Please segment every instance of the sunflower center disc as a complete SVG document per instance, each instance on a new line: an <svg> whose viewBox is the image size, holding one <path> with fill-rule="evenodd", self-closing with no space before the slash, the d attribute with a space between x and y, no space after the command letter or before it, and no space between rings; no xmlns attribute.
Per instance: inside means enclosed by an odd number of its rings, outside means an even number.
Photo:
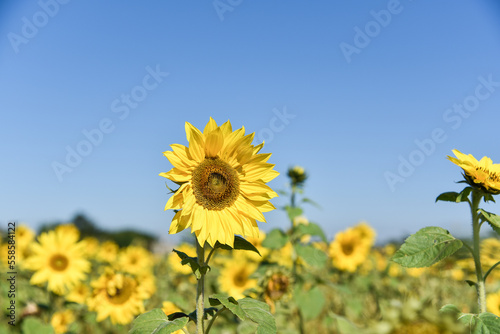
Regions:
<svg viewBox="0 0 500 334"><path fill-rule="evenodd" d="M113 296L108 293L108 299L112 304L119 305L123 304L131 297L134 287L134 285L130 278L125 278L121 289L116 288L116 292Z"/></svg>
<svg viewBox="0 0 500 334"><path fill-rule="evenodd" d="M53 269L57 271L62 271L66 269L68 265L68 260L65 256L57 254L57 255L52 256L50 260L50 264Z"/></svg>
<svg viewBox="0 0 500 334"><path fill-rule="evenodd" d="M233 204L236 200L239 194L239 180L237 172L228 164L218 158L207 158L196 167L192 174L192 183L194 195L198 204L209 210L221 210Z"/></svg>

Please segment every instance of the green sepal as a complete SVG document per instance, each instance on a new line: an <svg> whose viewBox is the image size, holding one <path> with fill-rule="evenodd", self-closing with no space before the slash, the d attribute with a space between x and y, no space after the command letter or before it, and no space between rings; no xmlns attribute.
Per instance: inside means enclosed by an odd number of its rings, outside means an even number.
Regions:
<svg viewBox="0 0 500 334"><path fill-rule="evenodd" d="M172 321L169 321L168 318L160 308L156 308L148 312L140 315L132 322L132 327L128 334L169 334L182 329L188 323L189 319L187 316L178 318Z"/></svg>
<svg viewBox="0 0 500 334"><path fill-rule="evenodd" d="M478 210L480 213L482 218L487 221L492 228L495 232L500 235L500 216L486 211L482 209L478 209Z"/></svg>
<svg viewBox="0 0 500 334"><path fill-rule="evenodd" d="M465 281L470 287L474 287L477 286L477 283L471 280L465 280Z"/></svg>
<svg viewBox="0 0 500 334"><path fill-rule="evenodd" d="M233 250L231 249L242 250L246 250L255 252L260 255L261 255L257 248L251 243L242 237L236 235L234 241L234 246L232 247L228 245L224 244L222 244L217 241L214 248L219 248L227 250Z"/></svg>
<svg viewBox="0 0 500 334"><path fill-rule="evenodd" d="M262 243L262 246L271 249L280 249L285 246L285 244L289 241L289 237L284 232L279 229L272 229L267 235L265 239Z"/></svg>
<svg viewBox="0 0 500 334"><path fill-rule="evenodd" d="M173 249L173 253L174 251L181 259L181 264L184 265L188 265L190 266L193 273L196 277L198 279L202 278L201 277L200 267L197 258L188 256L186 253ZM206 269L203 270L206 272Z"/></svg>
<svg viewBox="0 0 500 334"><path fill-rule="evenodd" d="M438 227L425 227L414 234L409 236L399 250L392 256L392 261L396 262L404 267L415 268L424 267L428 267L441 260L451 255L461 248L463 245L462 241L453 237L448 230Z"/></svg>

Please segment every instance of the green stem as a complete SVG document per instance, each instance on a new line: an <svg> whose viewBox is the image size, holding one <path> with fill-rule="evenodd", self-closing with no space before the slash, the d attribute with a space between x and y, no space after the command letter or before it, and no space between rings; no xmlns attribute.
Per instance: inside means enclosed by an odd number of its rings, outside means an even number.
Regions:
<svg viewBox="0 0 500 334"><path fill-rule="evenodd" d="M485 282L487 278L491 271L497 267L499 264L500 266L500 261L496 263L490 268L489 269L484 276L484 277Z"/></svg>
<svg viewBox="0 0 500 334"><path fill-rule="evenodd" d="M486 298L484 277L482 272L482 268L480 258L480 226L478 210L482 195L479 191L473 189L472 195L471 208L473 231L473 256L475 264L475 268L477 279L477 288L479 311L481 313L486 312Z"/></svg>
<svg viewBox="0 0 500 334"><path fill-rule="evenodd" d="M197 240L197 251L198 263L200 267L200 277L198 280L197 286L196 309L197 318L196 329L196 334L204 334L204 320L203 322L204 316L204 275L205 277L204 271L202 268L205 264L204 251L204 247L200 246Z"/></svg>
<svg viewBox="0 0 500 334"><path fill-rule="evenodd" d="M227 309L226 307L223 307L217 311L212 318L209 323L207 327L206 332L205 334L208 334L212 326L212 325L219 314L223 312L223 311Z"/></svg>

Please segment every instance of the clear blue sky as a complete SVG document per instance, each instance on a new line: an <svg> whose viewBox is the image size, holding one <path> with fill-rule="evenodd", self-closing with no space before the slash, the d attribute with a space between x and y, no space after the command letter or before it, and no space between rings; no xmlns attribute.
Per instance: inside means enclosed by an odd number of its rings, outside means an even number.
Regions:
<svg viewBox="0 0 500 334"><path fill-rule="evenodd" d="M500 6L493 1L314 1L256 1L224 0L199 2L173 1L23 1L6 0L0 6L0 225L12 220L23 221L37 229L42 222L66 221L81 211L105 229L136 228L166 237L173 212L162 211L169 197L161 173L172 167L162 154L173 143L186 144L184 121L203 128L211 115L219 124L230 118L234 128L244 127L266 143L263 151L273 153L271 161L282 174L269 184L275 189L285 188L287 167L296 164L304 166L310 175L305 192L323 208L306 207L306 216L323 226L329 236L364 219L377 230L379 241L402 236L429 225L444 226L457 234L470 232L467 206L433 202L440 192L462 189L453 182L461 179L460 169L445 158L455 148L480 158L486 154L500 164ZM279 210L267 214L268 223L261 228L287 227L286 215ZM86 154L68 163L68 150ZM286 197L273 200L276 206L286 204ZM500 204L485 207L499 213ZM94 135L92 144L84 133Z"/></svg>

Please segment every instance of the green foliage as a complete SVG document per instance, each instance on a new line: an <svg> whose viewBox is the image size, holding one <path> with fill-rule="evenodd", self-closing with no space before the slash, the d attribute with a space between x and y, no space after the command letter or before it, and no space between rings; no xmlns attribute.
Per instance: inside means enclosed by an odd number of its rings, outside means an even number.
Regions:
<svg viewBox="0 0 500 334"><path fill-rule="evenodd" d="M129 334L169 334L178 330L182 329L188 323L189 319L188 317L184 317L178 318L170 322L164 312L161 309L157 308L150 311L139 316L134 320L132 324L132 328L129 332Z"/></svg>
<svg viewBox="0 0 500 334"><path fill-rule="evenodd" d="M296 244L294 247L298 255L307 263L313 266L318 267L325 267L327 260L327 256L325 252L316 248L311 245L307 245Z"/></svg>
<svg viewBox="0 0 500 334"><path fill-rule="evenodd" d="M500 318L494 314L486 312L478 314L463 313L454 305L448 304L441 308L440 312L453 314L462 323L467 326L471 329L471 333L476 334L496 334L500 333Z"/></svg>
<svg viewBox="0 0 500 334"><path fill-rule="evenodd" d="M436 198L436 202L439 201L444 201L460 203L460 202L464 202L468 201L468 197L471 192L472 192L473 188L471 187L465 187L460 193L454 192L446 192L441 194Z"/></svg>
<svg viewBox="0 0 500 334"><path fill-rule="evenodd" d="M497 232L500 236L500 216L486 211L482 209L477 210L481 213L481 217L485 219L483 220L486 220L496 233Z"/></svg>
<svg viewBox="0 0 500 334"><path fill-rule="evenodd" d="M406 239L405 242L392 258L393 261L405 267L419 268L420 267L428 267L441 260L451 255L461 248L463 245L462 241L455 238L445 229L438 227L425 227Z"/></svg>
<svg viewBox="0 0 500 334"><path fill-rule="evenodd" d="M54 330L52 326L50 324L46 324L42 323L39 319L29 317L25 319L24 319L22 323L21 328L22 334L54 334Z"/></svg>
<svg viewBox="0 0 500 334"><path fill-rule="evenodd" d="M184 265L189 265L191 268L193 273L196 277L198 280L201 276L200 269L201 269L199 265L198 260L196 257L191 257L184 253L175 249L171 250L176 253L181 259L181 264Z"/></svg>
<svg viewBox="0 0 500 334"><path fill-rule="evenodd" d="M221 244L217 241L215 245L215 248L221 248L226 250L230 250L234 249L239 250L247 250L252 251L260 255L262 255L260 253L254 245L243 238L239 236L235 236L234 245L234 247L230 247L230 246L225 244Z"/></svg>
<svg viewBox="0 0 500 334"><path fill-rule="evenodd" d="M289 238L284 232L279 229L272 229L267 235L265 239L262 243L263 246L270 249L281 249L288 242Z"/></svg>
<svg viewBox="0 0 500 334"><path fill-rule="evenodd" d="M321 312L326 301L324 295L324 294L318 286L315 286L308 290L306 290L302 284L297 284L294 290L293 296L294 300L298 306L304 318L308 320L316 318Z"/></svg>
<svg viewBox="0 0 500 334"><path fill-rule="evenodd" d="M301 215L302 215L303 211L301 208L297 207L285 206L285 210L287 213L290 220L293 221L293 219Z"/></svg>
<svg viewBox="0 0 500 334"><path fill-rule="evenodd" d="M305 225L306 224L301 224L294 228L294 237L296 238L305 235L317 236L321 238L322 241L327 242L327 239L322 229L319 225L309 222L309 224Z"/></svg>
<svg viewBox="0 0 500 334"><path fill-rule="evenodd" d="M250 320L258 325L257 330L257 334L275 334L277 331L276 324L273 316L269 310L269 306L265 303L248 297L238 300L223 294L217 294L211 296L209 299L210 305L215 306L223 305L228 310L239 318L240 320L245 321Z"/></svg>

